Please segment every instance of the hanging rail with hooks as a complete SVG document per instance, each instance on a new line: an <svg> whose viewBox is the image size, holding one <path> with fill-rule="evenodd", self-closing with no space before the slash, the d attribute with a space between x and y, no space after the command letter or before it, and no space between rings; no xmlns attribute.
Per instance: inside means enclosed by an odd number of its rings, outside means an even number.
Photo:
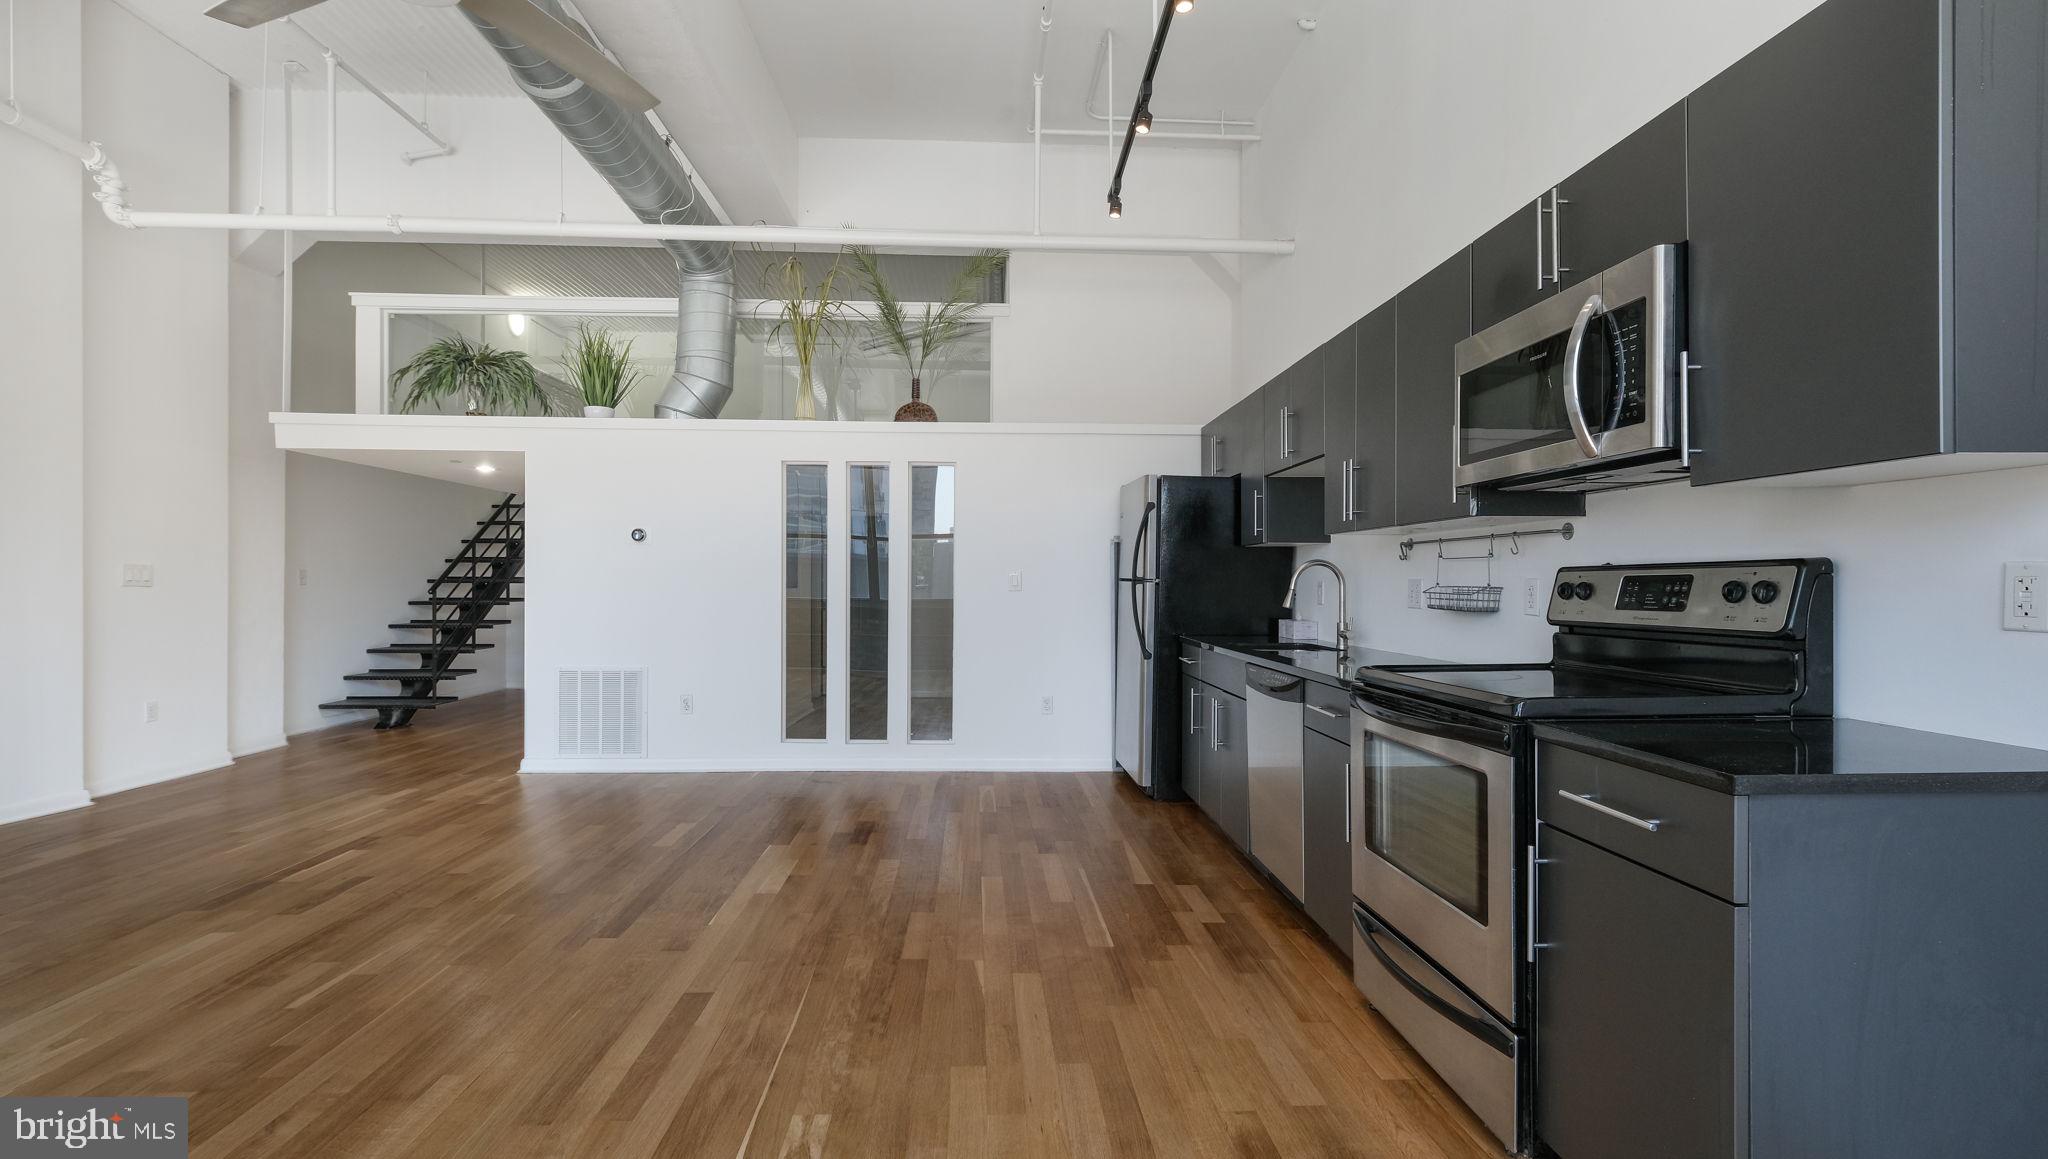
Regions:
<svg viewBox="0 0 2048 1159"><path fill-rule="evenodd" d="M1515 530L1418 540L1410 538L1399 543L1399 558L1404 561L1410 558L1412 550L1419 546L1437 545L1440 549L1443 545L1467 542L1487 541L1490 556L1494 542L1503 539L1509 540L1510 554L1519 554L1519 539L1525 537L1556 535L1566 540L1572 539L1575 534L1575 526L1568 522L1558 527L1532 530Z"/></svg>

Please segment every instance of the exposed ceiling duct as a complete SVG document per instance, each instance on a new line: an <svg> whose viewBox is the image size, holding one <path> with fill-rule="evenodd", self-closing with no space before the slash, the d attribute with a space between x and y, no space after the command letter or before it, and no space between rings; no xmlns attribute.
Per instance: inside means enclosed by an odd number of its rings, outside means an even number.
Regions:
<svg viewBox="0 0 2048 1159"><path fill-rule="evenodd" d="M686 171L644 115L632 112L465 7L464 12L511 69L515 81L643 223L662 225L719 225ZM674 257L679 275L676 363L673 377L655 409L659 417L716 418L732 394L736 323L732 244L724 242L669 240L662 243ZM533 0L552 17L588 36L586 31L565 12L557 0Z"/></svg>

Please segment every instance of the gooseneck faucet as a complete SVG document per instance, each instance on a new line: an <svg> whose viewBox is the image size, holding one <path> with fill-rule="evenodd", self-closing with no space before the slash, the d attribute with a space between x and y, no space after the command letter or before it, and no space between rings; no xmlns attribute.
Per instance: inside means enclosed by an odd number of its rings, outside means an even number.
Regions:
<svg viewBox="0 0 2048 1159"><path fill-rule="evenodd" d="M1350 637L1345 575L1332 561L1321 558L1311 558L1295 568L1282 606L1290 611L1294 609L1297 597L1297 586L1302 575L1310 568L1320 566L1327 569L1335 576L1338 585L1337 624L1336 639L1340 652L1348 652Z"/></svg>

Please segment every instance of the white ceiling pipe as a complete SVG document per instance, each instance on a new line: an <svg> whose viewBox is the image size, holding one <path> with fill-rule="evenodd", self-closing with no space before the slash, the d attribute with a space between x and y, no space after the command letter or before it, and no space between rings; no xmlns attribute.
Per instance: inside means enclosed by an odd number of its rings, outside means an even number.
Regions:
<svg viewBox="0 0 2048 1159"><path fill-rule="evenodd" d="M388 94L372 82L299 23L286 16L281 22L292 26L315 45L332 66L351 77L367 91L434 145L431 149L401 153L401 160L408 165L420 160L450 155L456 151L454 146L434 132L426 123L415 117Z"/></svg>
<svg viewBox="0 0 2048 1159"><path fill-rule="evenodd" d="M402 216L395 213L381 217L214 213L132 210L109 206L109 216L133 228L151 228L292 230L319 235L366 234L515 238L566 241L701 241L788 246L824 246L861 245L884 249L951 250L1003 249L1012 251L1186 255L1199 254L1288 255L1296 249L1292 239L1258 239L1100 235L1036 235L1024 233L824 228L787 226L667 225L637 223L590 223Z"/></svg>
<svg viewBox="0 0 2048 1159"><path fill-rule="evenodd" d="M1043 118L1042 99L1045 68L1045 60L1052 23L1047 5L1042 4L1039 19L1040 40L1037 64L1033 81L1033 153L1034 169L1033 202L1033 235L1042 233L1042 142Z"/></svg>
<svg viewBox="0 0 2048 1159"><path fill-rule="evenodd" d="M327 89L326 111L327 115L326 136L327 157L326 174L326 196L327 212L330 216L338 213L338 57L330 50L323 53L326 67Z"/></svg>

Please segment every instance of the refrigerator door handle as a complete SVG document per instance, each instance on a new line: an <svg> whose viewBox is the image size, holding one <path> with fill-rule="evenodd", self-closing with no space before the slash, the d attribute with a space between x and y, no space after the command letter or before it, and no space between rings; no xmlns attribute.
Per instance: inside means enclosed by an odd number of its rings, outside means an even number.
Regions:
<svg viewBox="0 0 2048 1159"><path fill-rule="evenodd" d="M1140 564L1144 557L1145 545L1156 503L1147 501L1141 520L1140 526L1134 539L1130 570L1131 581L1130 592L1130 602L1134 632L1142 659L1149 662L1154 658L1147 639L1140 601L1143 585L1150 581L1141 571Z"/></svg>

